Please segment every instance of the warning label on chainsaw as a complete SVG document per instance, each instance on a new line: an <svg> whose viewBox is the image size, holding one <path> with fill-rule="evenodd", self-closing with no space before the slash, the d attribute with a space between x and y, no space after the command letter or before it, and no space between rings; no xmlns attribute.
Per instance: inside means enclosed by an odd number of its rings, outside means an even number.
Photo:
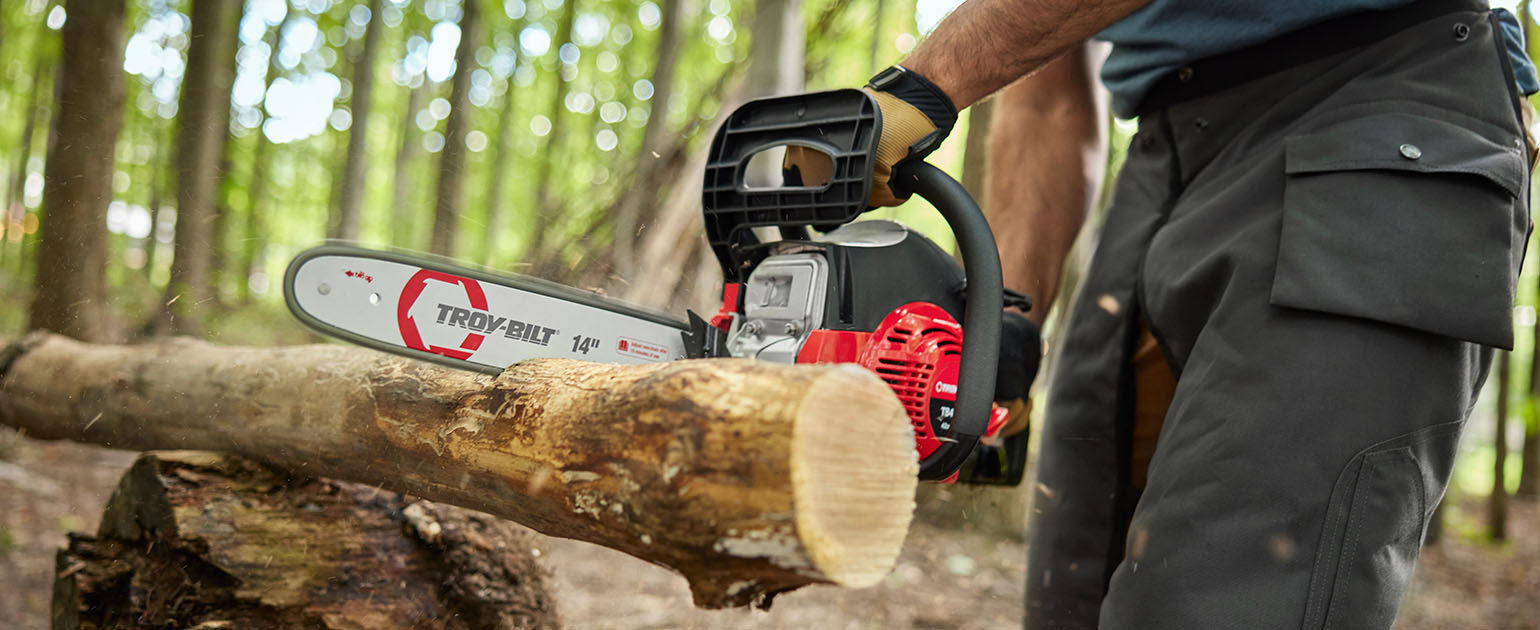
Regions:
<svg viewBox="0 0 1540 630"><path fill-rule="evenodd" d="M620 337L617 342L616 350L619 354L652 361L662 361L670 358L669 350L660 344L651 343L627 337Z"/></svg>

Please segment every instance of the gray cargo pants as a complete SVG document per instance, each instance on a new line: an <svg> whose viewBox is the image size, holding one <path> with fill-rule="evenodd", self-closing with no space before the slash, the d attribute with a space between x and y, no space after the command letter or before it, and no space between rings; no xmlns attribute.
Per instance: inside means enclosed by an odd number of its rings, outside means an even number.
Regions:
<svg viewBox="0 0 1540 630"><path fill-rule="evenodd" d="M1510 347L1514 287L1527 235L1527 168L1512 76L1495 25L1484 11L1462 11L1416 23L1365 46L1302 63L1218 92L1174 102L1142 116L1087 278L1076 301L1047 403L1031 530L1026 605L1029 628L1389 628L1406 589L1429 517L1448 483L1460 433L1487 373L1492 347ZM1129 364L1143 319L1178 380L1142 490L1132 486L1129 466L1134 380Z"/></svg>

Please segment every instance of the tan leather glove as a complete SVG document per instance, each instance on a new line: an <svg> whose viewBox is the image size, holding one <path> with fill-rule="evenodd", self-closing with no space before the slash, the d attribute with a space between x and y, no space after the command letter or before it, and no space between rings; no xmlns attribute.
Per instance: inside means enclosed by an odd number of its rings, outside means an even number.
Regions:
<svg viewBox="0 0 1540 630"><path fill-rule="evenodd" d="M894 95L865 88L864 91L873 96L881 112L882 126L875 157L872 192L868 202L871 206L895 206L907 201L908 195L900 198L891 189L889 185L894 167L902 160L922 158L932 151L934 147L919 155L911 155L911 147L937 132L937 126L919 109Z"/></svg>
<svg viewBox="0 0 1540 630"><path fill-rule="evenodd" d="M880 111L881 130L873 166L873 184L868 204L872 206L896 206L907 200L908 196L899 197L889 186L895 166L908 160L921 159L933 151L950 132L956 123L957 112L948 96L927 79L900 66L893 66L875 75L863 90L874 98ZM832 162L829 157L815 150L790 146L783 159L783 173L789 186L816 186L828 181L832 170Z"/></svg>

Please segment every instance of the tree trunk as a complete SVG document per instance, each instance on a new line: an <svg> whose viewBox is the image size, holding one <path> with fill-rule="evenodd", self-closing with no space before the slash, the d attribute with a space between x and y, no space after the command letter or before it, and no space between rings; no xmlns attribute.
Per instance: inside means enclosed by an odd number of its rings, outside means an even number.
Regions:
<svg viewBox="0 0 1540 630"><path fill-rule="evenodd" d="M1495 418L1493 484L1488 503L1488 521L1490 538L1499 541L1507 539L1508 495L1506 488L1505 469L1508 447L1506 434L1509 405L1511 366L1511 353L1501 350L1498 354L1498 365L1497 376L1498 382L1496 410Z"/></svg>
<svg viewBox="0 0 1540 630"><path fill-rule="evenodd" d="M650 103L649 114L644 130L641 150L637 158L640 167L636 169L633 182L638 185L623 196L616 210L614 244L614 267L624 272L635 269L641 214L643 207L653 207L658 199L657 189L649 186L650 182L658 181L658 175L668 163L661 157L664 151L664 135L669 129L669 102L672 97L675 71L683 42L680 35L682 23L689 12L684 10L683 0L662 0L662 22L651 82L654 90Z"/></svg>
<svg viewBox="0 0 1540 630"><path fill-rule="evenodd" d="M159 227L163 218L163 208L165 199L166 177L171 167L170 153L167 149L171 143L169 131L175 128L168 122L161 133L151 133L155 144L151 165L153 172L146 202L151 224L150 232L144 240L144 264L141 271L147 280L153 277L156 267L155 263L159 246Z"/></svg>
<svg viewBox="0 0 1540 630"><path fill-rule="evenodd" d="M550 234L558 212L556 196L560 193L552 171L561 158L564 123L565 100L570 90L566 69L568 65L560 59L560 47L572 41L572 33L577 13L577 0L563 2L556 35L551 44L551 53L556 55L558 72L555 77L555 85L549 109L550 126L539 162L536 199L537 203L535 223L530 241L533 245L532 254L525 259L534 263L536 275L547 275L559 259L560 252L550 250L547 244L556 240L556 235Z"/></svg>
<svg viewBox="0 0 1540 630"><path fill-rule="evenodd" d="M219 125L227 113L229 93L222 90L225 55L233 54L232 43L225 36L225 26L238 6L233 0L200 0L192 5L191 25L186 67L178 112L177 167L177 218L170 278L157 329L196 335L202 333L203 319L211 301L212 236L221 141L229 130Z"/></svg>
<svg viewBox="0 0 1540 630"><path fill-rule="evenodd" d="M498 243L503 232L507 214L506 186L509 177L507 171L515 150L513 145L515 137L523 132L514 125L513 118L516 103L513 76L507 78L500 111L498 117L498 138L488 192L486 225L483 237L483 262L489 266L494 266ZM524 28L522 19L512 31L519 32Z"/></svg>
<svg viewBox="0 0 1540 630"><path fill-rule="evenodd" d="M228 284L233 260L228 251L229 231L234 212L232 198L235 187L232 151L238 149L239 145L230 141L231 97L238 65L237 54L239 47L239 27L245 3L241 2L225 18L215 36L226 43L217 77L216 93L220 94L216 124L218 166L213 196L210 245L211 249L209 279L211 304L223 305L223 296Z"/></svg>
<svg viewBox="0 0 1540 630"><path fill-rule="evenodd" d="M26 117L17 148L19 155L7 192L4 209L0 209L0 227L4 227L2 240L10 244L7 249L15 251L6 256L16 260L19 268L21 257L21 243L25 234L25 219L24 190L35 132L40 119L46 120L49 112L44 104L44 97L51 92L43 87L44 78L50 72L49 55L44 51L37 51L27 99ZM0 257L0 263L6 263L6 257Z"/></svg>
<svg viewBox="0 0 1540 630"><path fill-rule="evenodd" d="M243 303L250 303L250 279L260 264L261 253L267 240L267 231L265 227L265 201L271 163L270 154L273 144L262 127L266 120L265 97L266 91L281 72L277 53L284 43L284 31L296 11L287 9L284 16L265 39L269 42L269 62L264 75L264 100L257 107L260 117L257 128L256 146L253 150L251 174L247 189L247 210L241 250L241 278L238 284L238 293Z"/></svg>
<svg viewBox="0 0 1540 630"><path fill-rule="evenodd" d="M289 476L244 459L197 451L166 451L142 455L125 474L104 511L97 536L75 534L57 556L53 611L55 629L272 627L277 628L558 628L554 603L546 591L544 570L535 559L534 538L510 523L480 513L413 499L365 485Z"/></svg>
<svg viewBox="0 0 1540 630"><path fill-rule="evenodd" d="M45 170L44 207L46 212L38 252L38 269L50 271L35 276L35 297L30 314L30 326L88 340L109 340L117 336L111 327L106 281L107 235L104 217L112 195L115 146L121 124L124 88L122 78L125 2L121 0L71 0L68 4L69 18L63 28L63 54L58 95L58 115L54 118L58 143L49 153Z"/></svg>
<svg viewBox="0 0 1540 630"><path fill-rule="evenodd" d="M712 256L696 257L696 250L705 245L703 233L699 230L700 202L698 179L684 179L687 183L674 186L668 193L638 247L635 267L624 271L633 274L625 298L652 306L668 305L682 296L676 295L681 282L699 275L687 265L694 260L699 265L714 266L718 264ZM723 115L732 111L741 103L753 98L798 92L802 90L805 45L801 16L801 0L767 0L755 4L751 48L747 77L741 85L727 91L719 107ZM707 158L706 142L690 154L682 173L700 174ZM772 165L774 178L763 181L779 181L779 165ZM709 293L709 288L696 286L695 290ZM655 115L661 104L654 102Z"/></svg>
<svg viewBox="0 0 1540 630"><path fill-rule="evenodd" d="M357 240L359 236L361 212L367 161L368 122L371 109L374 80L376 72L375 63L381 45L384 23L382 13L384 0L370 0L370 19L367 26L360 57L354 61L354 73L351 108L352 120L339 198L338 221L333 237L348 240ZM474 11L475 1L467 1L467 12ZM462 34L462 48L465 40Z"/></svg>
<svg viewBox="0 0 1540 630"><path fill-rule="evenodd" d="M796 93L803 90L804 73L805 35L802 21L801 0L766 0L755 3L746 97L747 101L761 97Z"/></svg>
<svg viewBox="0 0 1540 630"><path fill-rule="evenodd" d="M346 347L222 348L182 338L138 346L88 345L40 332L0 353L0 421L43 439L71 439L130 449L180 448L230 451L305 475L335 477L482 510L555 535L601 544L674 569L689 579L697 606L746 605L812 582L860 586L875 584L892 568L912 514L917 465L908 418L886 385L869 371L848 366L786 366L739 360L697 360L638 366L613 366L561 360L524 361L494 378Z"/></svg>
<svg viewBox="0 0 1540 630"><path fill-rule="evenodd" d="M1537 427L1532 418L1527 423L1521 451L1521 467L1519 485L1514 496L1527 501L1534 501L1540 497L1540 432L1537 432Z"/></svg>
<svg viewBox="0 0 1540 630"><path fill-rule="evenodd" d="M1521 453L1521 466L1519 483L1515 497L1530 501L1540 498L1540 324L1531 327L1531 332L1535 345L1530 346L1536 350L1531 352L1530 379L1524 417L1525 430ZM1528 33L1529 18L1527 12L1523 19Z"/></svg>
<svg viewBox="0 0 1540 630"><path fill-rule="evenodd" d="M887 16L887 0L876 0L873 15L873 21L872 38L870 44L868 73L874 76L878 71L887 66L883 62L883 58L881 45L886 32L882 27L883 21Z"/></svg>
<svg viewBox="0 0 1540 630"><path fill-rule="evenodd" d="M455 54L456 68L452 78L450 103L451 109L446 122L445 142L442 150L430 252L446 256L453 256L460 215L464 204L465 158L468 151L465 140L471 126L473 112L469 97L471 75L475 67L475 53L480 41L480 0L465 0L463 14L459 24L460 38Z"/></svg>
<svg viewBox="0 0 1540 630"><path fill-rule="evenodd" d="M396 247L414 249L421 246L416 237L417 232L412 229L411 168L421 134L416 130L415 115L421 109L424 96L429 90L430 81L424 75L417 86L410 88L402 123L400 142L395 156L393 176L391 244Z"/></svg>
<svg viewBox="0 0 1540 630"><path fill-rule="evenodd" d="M994 102L993 98L987 98L968 108L968 130L966 138L962 180L964 186L981 207L988 207L986 200L987 184L989 131L991 126Z"/></svg>

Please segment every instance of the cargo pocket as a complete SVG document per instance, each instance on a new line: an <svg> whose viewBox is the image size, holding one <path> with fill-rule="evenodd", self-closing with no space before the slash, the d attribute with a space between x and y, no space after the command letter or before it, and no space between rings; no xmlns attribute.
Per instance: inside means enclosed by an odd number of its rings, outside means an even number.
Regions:
<svg viewBox="0 0 1540 630"><path fill-rule="evenodd" d="M1411 448L1401 447L1364 455L1351 464L1334 489L1327 528L1312 580L1304 628L1390 628L1415 568L1429 509L1422 472Z"/></svg>
<svg viewBox="0 0 1540 630"><path fill-rule="evenodd" d="M1285 140L1286 185L1278 256L1271 296L1274 305L1370 319L1491 346L1511 348L1514 289L1528 224L1523 196L1528 175L1516 135L1479 122L1464 126L1430 116L1397 112L1379 113L1340 122ZM1491 128L1484 134L1469 127Z"/></svg>

